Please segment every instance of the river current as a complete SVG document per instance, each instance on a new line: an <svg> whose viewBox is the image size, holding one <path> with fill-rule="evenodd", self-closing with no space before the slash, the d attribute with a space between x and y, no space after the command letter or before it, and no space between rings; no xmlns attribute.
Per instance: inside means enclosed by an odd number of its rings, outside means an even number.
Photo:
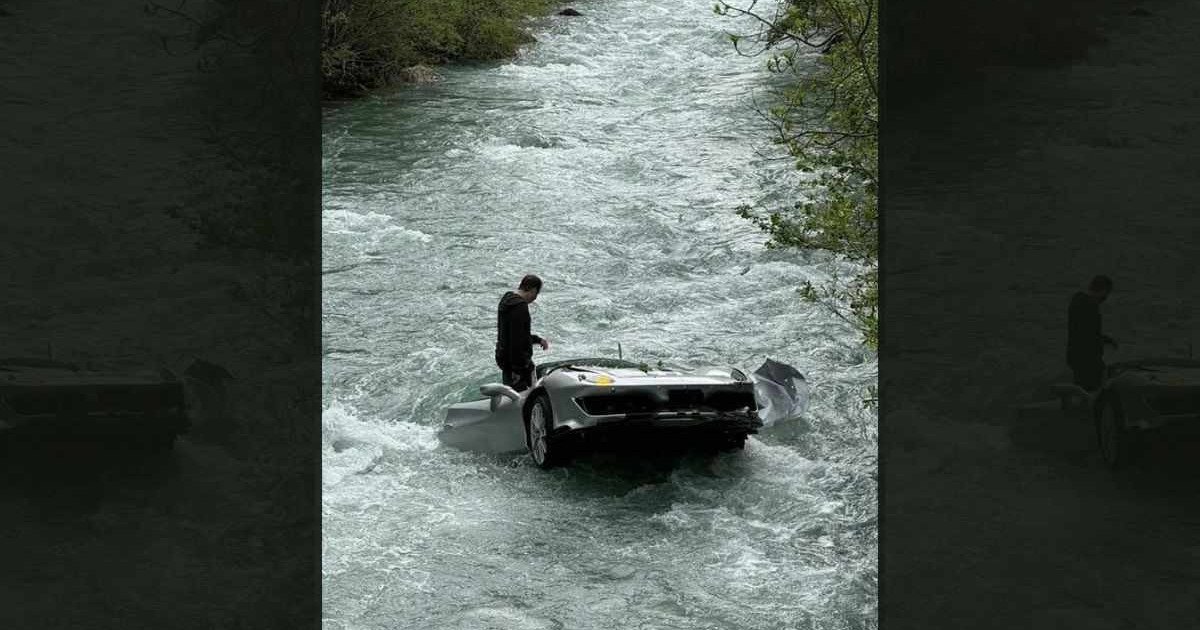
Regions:
<svg viewBox="0 0 1200 630"><path fill-rule="evenodd" d="M876 416L861 401L876 379L876 361L848 324L796 294L803 281L823 282L854 270L822 253L766 250L764 234L732 211L742 202L777 206L804 196L805 184L754 109L770 102L772 80L761 58L738 56L723 33L749 27L713 14L707 1L611 0L578 5L584 16L536 21L536 42L511 61L445 68L437 85L401 88L328 109L324 116L323 289L324 314L323 515L324 627L332 629L876 628ZM795 365L811 383L811 404L804 416L768 427L735 454L650 463L615 457L586 458L567 468L541 472L522 454L496 457L441 448L434 436L447 405L473 396L480 384L500 378L492 360L496 302L526 273L538 273L546 286L531 310L535 332L551 339L551 351L535 350L534 361L616 354L618 341L626 358L686 365L725 364L754 370L767 357Z"/></svg>

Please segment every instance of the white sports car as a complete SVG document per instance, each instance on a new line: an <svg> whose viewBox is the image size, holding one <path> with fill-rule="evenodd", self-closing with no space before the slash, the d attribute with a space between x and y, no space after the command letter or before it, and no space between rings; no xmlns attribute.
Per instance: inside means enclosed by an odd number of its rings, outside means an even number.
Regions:
<svg viewBox="0 0 1200 630"><path fill-rule="evenodd" d="M673 441L685 440L688 445L719 450L737 450L743 447L747 436L777 418L799 415L805 406L808 391L802 375L790 366L769 360L751 376L735 368L688 370L642 364L611 358L582 358L538 365L534 385L520 394L509 387L492 382L479 388L484 399L455 404L448 407L445 424L438 436L443 443L453 447L491 452L508 452L527 449L536 465L547 468L567 463L574 453L610 439L635 440L664 437Z"/></svg>
<svg viewBox="0 0 1200 630"><path fill-rule="evenodd" d="M1105 381L1099 392L1092 397L1095 426L1101 456L1109 466L1117 468L1137 456L1140 432L1158 428L1171 423L1200 421L1200 361L1176 358L1130 360L1108 366Z"/></svg>

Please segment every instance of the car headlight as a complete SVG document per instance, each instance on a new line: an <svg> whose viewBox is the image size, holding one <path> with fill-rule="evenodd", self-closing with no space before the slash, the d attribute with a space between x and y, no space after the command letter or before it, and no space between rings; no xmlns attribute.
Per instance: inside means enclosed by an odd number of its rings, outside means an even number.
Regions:
<svg viewBox="0 0 1200 630"><path fill-rule="evenodd" d="M606 374L600 374L595 376L588 379L589 382L593 384L603 386L612 385L614 381L612 377Z"/></svg>

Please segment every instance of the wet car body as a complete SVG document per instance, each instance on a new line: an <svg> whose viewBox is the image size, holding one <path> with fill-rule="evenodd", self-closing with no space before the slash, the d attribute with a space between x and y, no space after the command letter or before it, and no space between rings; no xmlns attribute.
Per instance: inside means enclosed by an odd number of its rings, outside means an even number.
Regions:
<svg viewBox="0 0 1200 630"><path fill-rule="evenodd" d="M1092 410L1099 447L1104 461L1111 467L1120 467L1137 457L1142 432L1161 429L1171 425L1187 424L1192 428L1200 428L1200 361L1180 358L1152 358L1116 363L1107 367L1105 381L1100 390L1092 398Z"/></svg>
<svg viewBox="0 0 1200 630"><path fill-rule="evenodd" d="M186 411L183 383L170 372L110 371L87 369L73 364L49 360L14 358L0 360L0 444L9 445L37 442L108 443L135 444L161 449L170 449L178 435L186 431L190 425Z"/></svg>
<svg viewBox="0 0 1200 630"><path fill-rule="evenodd" d="M443 443L458 448L500 453L528 449L537 465L548 467L566 462L576 452L613 444L636 445L643 444L735 450L763 426L754 380L736 368L685 369L649 366L611 358L587 358L546 363L538 367L534 387L522 393L494 382L479 388L485 399L450 405L439 438Z"/></svg>

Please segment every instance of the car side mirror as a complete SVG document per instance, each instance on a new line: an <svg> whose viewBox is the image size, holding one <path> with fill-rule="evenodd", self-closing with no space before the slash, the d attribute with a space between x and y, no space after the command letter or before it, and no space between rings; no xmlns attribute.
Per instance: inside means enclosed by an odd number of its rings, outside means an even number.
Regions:
<svg viewBox="0 0 1200 630"><path fill-rule="evenodd" d="M512 387L497 383L489 383L480 387L481 394L491 400L491 409L494 411L498 406L500 401L499 397L507 398L515 402L521 397Z"/></svg>

